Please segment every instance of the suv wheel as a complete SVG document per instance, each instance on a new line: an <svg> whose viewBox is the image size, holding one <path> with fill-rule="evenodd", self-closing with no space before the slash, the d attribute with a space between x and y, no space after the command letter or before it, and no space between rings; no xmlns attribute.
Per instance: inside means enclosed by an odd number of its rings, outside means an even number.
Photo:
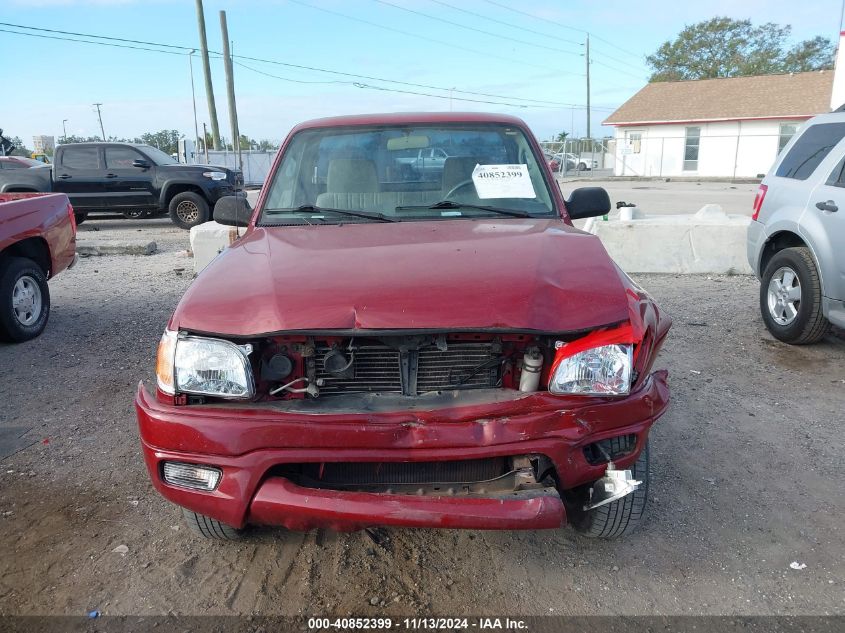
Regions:
<svg viewBox="0 0 845 633"><path fill-rule="evenodd" d="M242 539L245 530L233 528L207 516L196 513L187 509L183 508L183 516L189 528L195 533L207 538L212 539L233 541Z"/></svg>
<svg viewBox="0 0 845 633"><path fill-rule="evenodd" d="M46 327L50 310L50 296L46 278L41 268L33 261L27 258L16 257L6 260L5 270L0 275L0 337L13 342L20 342L37 337Z"/></svg>
<svg viewBox="0 0 845 633"><path fill-rule="evenodd" d="M569 521L576 531L587 537L611 539L627 535L636 529L644 515L648 496L649 478L649 447L646 441L637 460L630 468L633 478L642 482L635 491L615 501L588 511L583 509L589 498L590 484L564 493L564 500ZM616 451L616 446L612 444L611 452ZM619 441L619 438L613 438L614 443Z"/></svg>
<svg viewBox="0 0 845 633"><path fill-rule="evenodd" d="M819 341L827 332L829 325L822 312L822 291L817 267L808 249L804 247L785 248L775 254L766 267L761 280L760 297L760 307L763 320L767 328L775 338L790 344L807 344Z"/></svg>
<svg viewBox="0 0 845 633"><path fill-rule="evenodd" d="M171 199L169 206L169 213L171 221L180 228L188 230L194 226L201 224L208 221L210 216L208 204L204 198L198 194L193 192L184 192L176 195Z"/></svg>

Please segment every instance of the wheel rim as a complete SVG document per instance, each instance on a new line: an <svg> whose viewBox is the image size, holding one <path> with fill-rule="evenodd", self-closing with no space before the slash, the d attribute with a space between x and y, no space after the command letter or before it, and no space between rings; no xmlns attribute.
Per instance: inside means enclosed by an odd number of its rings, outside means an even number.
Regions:
<svg viewBox="0 0 845 633"><path fill-rule="evenodd" d="M21 325L30 326L37 322L42 310L43 301L40 287L35 279L27 274L19 278L13 287L12 302L13 310L16 318Z"/></svg>
<svg viewBox="0 0 845 633"><path fill-rule="evenodd" d="M197 221L199 217L199 210L198 205L191 201L186 200L179 203L176 208L177 217L183 222L188 223L192 223Z"/></svg>
<svg viewBox="0 0 845 633"><path fill-rule="evenodd" d="M770 315L775 322L782 326L789 326L797 317L801 301L801 287L799 277L791 267L781 267L773 275L768 285L767 300Z"/></svg>

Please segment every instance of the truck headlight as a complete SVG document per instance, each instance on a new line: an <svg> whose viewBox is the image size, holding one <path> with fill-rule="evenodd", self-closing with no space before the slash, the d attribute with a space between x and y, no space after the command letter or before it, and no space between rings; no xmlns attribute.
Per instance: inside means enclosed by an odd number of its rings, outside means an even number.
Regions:
<svg viewBox="0 0 845 633"><path fill-rule="evenodd" d="M215 181L224 180L227 178L226 173L218 171L209 171L207 172L203 172L203 176L211 179Z"/></svg>
<svg viewBox="0 0 845 633"><path fill-rule="evenodd" d="M604 395L626 395L630 391L632 367L632 344L612 344L590 348L561 359L553 371L549 386L549 392L560 394Z"/></svg>
<svg viewBox="0 0 845 633"><path fill-rule="evenodd" d="M176 332L166 331L159 346L157 365L157 380L159 388L164 392L172 394L178 392L229 398L251 398L254 394L254 383L251 369L246 355L240 347L228 341L203 337L178 336Z"/></svg>

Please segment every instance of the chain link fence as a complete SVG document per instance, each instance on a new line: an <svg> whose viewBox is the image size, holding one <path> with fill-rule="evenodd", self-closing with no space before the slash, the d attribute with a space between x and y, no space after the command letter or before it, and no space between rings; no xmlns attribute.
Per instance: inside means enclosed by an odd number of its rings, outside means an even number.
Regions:
<svg viewBox="0 0 845 633"><path fill-rule="evenodd" d="M688 127L675 134L652 136L644 130L625 131L623 137L598 139L567 139L563 142L549 141L540 143L554 170L563 176L572 176L604 178L614 176L639 177L673 177L739 179L763 177L794 133L795 127L781 133L702 134L700 127Z"/></svg>

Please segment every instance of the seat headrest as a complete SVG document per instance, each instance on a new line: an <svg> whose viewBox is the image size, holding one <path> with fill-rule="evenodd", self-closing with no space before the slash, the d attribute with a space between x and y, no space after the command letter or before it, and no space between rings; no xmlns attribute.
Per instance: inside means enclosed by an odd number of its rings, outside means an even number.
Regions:
<svg viewBox="0 0 845 633"><path fill-rule="evenodd" d="M441 188L444 193L448 193L453 188L460 183L470 179L475 166L483 161L476 157L448 157L444 162Z"/></svg>
<svg viewBox="0 0 845 633"><path fill-rule="evenodd" d="M331 160L328 167L327 180L327 193L365 193L378 191L378 180L375 166L372 161L365 159L356 159L345 158Z"/></svg>

